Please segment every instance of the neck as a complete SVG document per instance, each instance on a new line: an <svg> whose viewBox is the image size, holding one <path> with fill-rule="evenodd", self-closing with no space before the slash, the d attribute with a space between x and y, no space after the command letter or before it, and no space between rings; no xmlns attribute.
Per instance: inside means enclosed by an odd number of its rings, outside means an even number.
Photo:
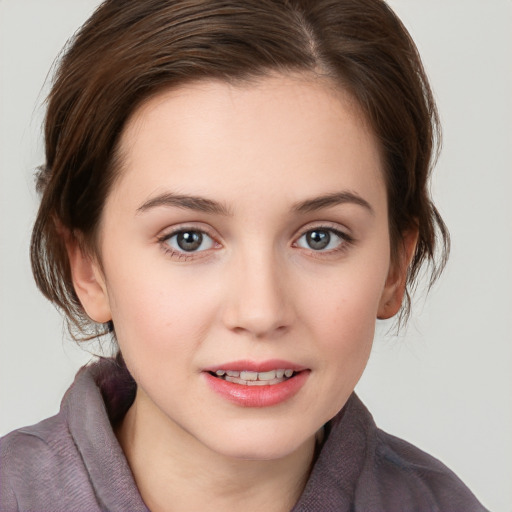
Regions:
<svg viewBox="0 0 512 512"><path fill-rule="evenodd" d="M169 511L171 502L173 512L193 510L235 510L242 506L245 512L259 511L278 512L290 510L297 501L306 483L313 458L315 446L314 436L293 452L279 459L267 460L244 460L222 455L210 449L177 425L159 411L157 415L147 409L152 407L139 391L135 401L118 428L116 433L131 468L140 493L145 503L152 512Z"/></svg>

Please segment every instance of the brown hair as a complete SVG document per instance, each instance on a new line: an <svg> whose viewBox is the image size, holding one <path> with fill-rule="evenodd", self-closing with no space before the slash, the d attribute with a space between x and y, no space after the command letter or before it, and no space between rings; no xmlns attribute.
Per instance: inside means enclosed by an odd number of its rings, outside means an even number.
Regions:
<svg viewBox="0 0 512 512"><path fill-rule="evenodd" d="M382 0L106 0L71 40L57 70L49 97L45 129L46 163L40 170L37 183L42 199L32 235L31 254L34 277L43 294L66 314L70 331L78 337L94 336L102 331L86 315L74 291L62 233L78 234L92 251L104 203L119 170L116 161L117 143L127 119L141 103L161 90L201 79L244 80L273 72L305 71L325 75L355 98L381 144L388 195L392 257L397 256L404 231L413 226L419 228L419 240L408 273L408 289L415 284L421 266L426 262L431 266L431 283L437 278L445 263L449 245L448 231L429 197L428 181L439 135L439 123L433 96L414 43L399 19ZM411 305L408 291L401 311L406 316Z"/></svg>

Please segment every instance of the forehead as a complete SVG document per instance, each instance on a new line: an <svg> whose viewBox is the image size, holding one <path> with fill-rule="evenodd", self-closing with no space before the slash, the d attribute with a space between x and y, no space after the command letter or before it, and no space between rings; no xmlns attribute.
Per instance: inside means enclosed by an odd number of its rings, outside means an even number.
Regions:
<svg viewBox="0 0 512 512"><path fill-rule="evenodd" d="M325 194L335 189L366 189L367 195L382 196L384 185L378 144L357 105L349 95L336 88L326 79L300 75L278 75L265 77L254 81L235 84L218 81L202 81L159 93L140 106L128 121L120 141L121 175L112 195L147 196L168 188L178 192L215 195L215 199L229 201L239 191L238 198L250 188L252 193L267 199L271 196L289 197L290 201L300 201L304 195Z"/></svg>

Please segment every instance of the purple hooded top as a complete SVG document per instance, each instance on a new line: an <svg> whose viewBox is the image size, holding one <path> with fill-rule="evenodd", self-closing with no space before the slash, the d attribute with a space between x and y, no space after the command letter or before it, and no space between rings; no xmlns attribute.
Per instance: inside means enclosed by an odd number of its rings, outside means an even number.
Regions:
<svg viewBox="0 0 512 512"><path fill-rule="evenodd" d="M114 360L105 359L81 369L64 397L58 414L35 425L14 431L0 440L0 511L77 512L117 511L122 512L147 512L124 454L111 428L125 413L135 397L135 383L125 368ZM486 510L455 474L434 458L408 443L378 429L370 414L354 393L341 412L326 425L324 438L305 488L292 512L482 512Z"/></svg>

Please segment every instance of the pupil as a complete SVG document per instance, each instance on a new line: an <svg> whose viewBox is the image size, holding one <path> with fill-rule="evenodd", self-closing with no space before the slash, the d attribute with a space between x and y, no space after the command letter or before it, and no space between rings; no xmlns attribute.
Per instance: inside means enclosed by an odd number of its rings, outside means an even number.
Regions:
<svg viewBox="0 0 512 512"><path fill-rule="evenodd" d="M202 234L198 232L182 232L177 235L177 243L179 247L183 250L188 252L193 251L197 249L201 246L203 238Z"/></svg>
<svg viewBox="0 0 512 512"><path fill-rule="evenodd" d="M310 232L306 235L308 245L313 249L318 250L325 249L323 248L327 247L330 241L330 235L328 231L315 230Z"/></svg>

